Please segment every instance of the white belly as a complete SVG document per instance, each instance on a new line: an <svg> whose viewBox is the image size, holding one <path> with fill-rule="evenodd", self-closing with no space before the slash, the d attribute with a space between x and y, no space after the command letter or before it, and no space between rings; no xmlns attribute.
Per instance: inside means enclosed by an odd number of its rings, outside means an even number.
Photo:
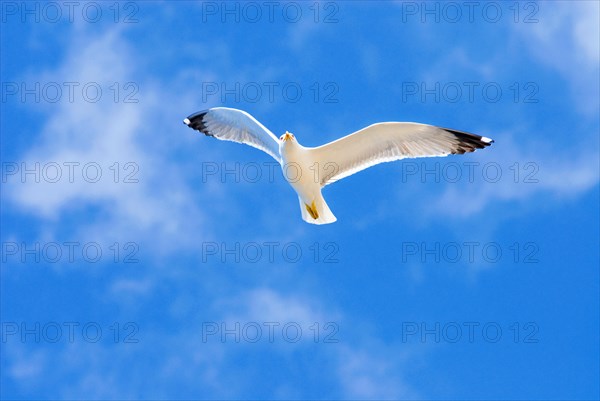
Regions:
<svg viewBox="0 0 600 401"><path fill-rule="evenodd" d="M321 187L318 179L319 171L316 164L312 158L309 150L298 145L282 147L281 151L282 161L282 171L285 178L290 184L305 203L309 204L319 196Z"/></svg>

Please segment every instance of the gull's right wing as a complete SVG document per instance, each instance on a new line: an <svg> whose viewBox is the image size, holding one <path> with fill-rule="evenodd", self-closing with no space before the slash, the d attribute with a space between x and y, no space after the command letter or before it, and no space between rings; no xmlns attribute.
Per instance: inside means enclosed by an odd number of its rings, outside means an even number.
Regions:
<svg viewBox="0 0 600 401"><path fill-rule="evenodd" d="M275 135L249 114L244 111L231 108L217 107L195 113L184 119L184 123L190 127L207 135L218 139L236 142L248 145L263 151L272 156L275 160L281 164L281 158L279 154L279 141Z"/></svg>

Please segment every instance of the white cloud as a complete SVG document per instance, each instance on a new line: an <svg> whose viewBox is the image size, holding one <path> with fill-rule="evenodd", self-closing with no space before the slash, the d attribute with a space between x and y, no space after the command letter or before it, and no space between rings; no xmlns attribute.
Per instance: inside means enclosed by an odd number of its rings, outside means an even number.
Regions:
<svg viewBox="0 0 600 401"><path fill-rule="evenodd" d="M152 281L147 278L142 279L119 279L112 283L111 287L111 291L117 296L125 294L126 295L130 295L132 294L136 296L142 295L146 295L153 289L153 285Z"/></svg>
<svg viewBox="0 0 600 401"><path fill-rule="evenodd" d="M360 46L356 47L359 54L359 58L362 69L367 79L372 83L376 83L379 77L380 73L380 66L379 61L381 58L380 52L375 45L368 41L363 40Z"/></svg>
<svg viewBox="0 0 600 401"><path fill-rule="evenodd" d="M426 210L433 214L442 214L458 217L467 217L477 213L482 213L493 205L500 203L519 203L524 204L537 196L544 196L548 204L548 196L557 201L568 200L580 196L596 186L600 179L600 174L597 168L600 155L596 151L586 148L577 150L578 154L556 153L551 149L545 149L543 144L532 142L525 149L513 140L511 136L507 134L502 136L502 144L495 144L477 159L480 166L491 166L489 176L483 178L483 168L477 170L478 176L474 183L467 183L465 179L459 184L447 183L443 194L427 204ZM501 169L501 177L496 182L496 168L492 163ZM459 205L454 208L448 205Z"/></svg>
<svg viewBox="0 0 600 401"><path fill-rule="evenodd" d="M497 183L479 179L474 184L446 183L442 196L433 196L429 193L421 195L431 200L421 203L421 211L435 218L440 215L466 218L502 204L525 205L536 197L546 196L544 204L565 202L582 195L597 185L600 179L598 170L597 113L600 103L600 95L598 91L600 71L600 30L598 18L600 4L596 2L536 2L539 9L533 17L537 19L537 23L510 23L512 31L538 61L564 79L571 92L574 113L567 118L576 119L569 126L570 141L566 144L554 145L564 137L562 132L549 130L545 123L540 123L544 130L539 129L534 118L528 115L527 120L514 121L509 132L497 132L493 136L496 141L490 148L479 152L465 161L481 163L498 163L502 169L503 177ZM465 53L464 47L457 46L438 58L422 75L426 79L458 76L468 70L482 78L492 80L499 76L504 76L505 72L498 70L496 60L516 51L513 41L507 40L490 59L483 63L473 63L474 55ZM542 109L544 104L540 102L540 108L533 110L538 118L545 118L549 110ZM533 175L538 182L524 184L523 180L534 168L538 169ZM499 103L497 112L515 120L512 109L503 110ZM516 162L521 170L516 183L511 168ZM411 191L421 192L426 189L413 184ZM408 192L408 185L402 185L401 198ZM462 161L443 159L438 164ZM480 132L494 132L488 126ZM533 168L524 169L528 163L533 163ZM553 95L546 91L545 96Z"/></svg>
<svg viewBox="0 0 600 401"><path fill-rule="evenodd" d="M43 367L47 360L47 355L41 351L28 352L24 347L17 346L8 348L3 344L3 356L10 359L12 363L8 370L8 375L19 381L26 383L43 373Z"/></svg>
<svg viewBox="0 0 600 401"><path fill-rule="evenodd" d="M225 319L229 321L239 321L243 322L252 321L266 321L279 322L283 324L287 322L295 322L304 327L311 326L314 322L335 321L339 320L339 314L335 313L325 313L315 300L307 298L300 298L297 296L284 296L268 288L260 288L249 292L235 300L222 302L228 307L229 315Z"/></svg>
<svg viewBox="0 0 600 401"><path fill-rule="evenodd" d="M374 345L357 349L348 347L342 348L339 353L339 366L338 373L345 396L351 399L391 399L395 400L402 399L414 399L418 398L414 390L408 386L402 378L402 368L406 369L408 362L402 352L390 346L386 346L379 349Z"/></svg>
<svg viewBox="0 0 600 401"><path fill-rule="evenodd" d="M208 342L202 340L203 321L208 315L231 323L235 321L297 322L304 329L315 322L334 321L341 325L345 318L335 308L327 307L318 300L299 293L287 293L263 287L244 292L228 303L216 297L206 310L195 310L196 318L186 318L186 325L177 324L177 330L172 330L167 326L155 327L140 325L137 335L138 343L112 343L113 332L108 327L114 323L100 323L106 336L98 343L85 342L76 329L75 343L67 344L65 338L57 344L41 344L35 349L31 347L14 347L12 342L5 362L10 376L25 393L36 395L38 391L45 391L46 395L71 399L86 397L95 399L146 398L173 398L175 393L187 398L206 397L210 399L244 397L252 391L266 391L274 397L278 394L298 399L310 389L304 387L311 374L317 371L316 379L342 398L355 399L396 399L415 396L414 391L406 384L404 376L411 359L405 346L401 348L372 338L341 331L338 335L339 343L314 343L312 335L305 335L307 340L294 344L286 342L278 335L273 343L224 342L217 338ZM254 354L265 354L269 358L291 360L286 366L292 373L301 368L309 372L302 375L302 381L281 378L256 386L252 378L265 377L263 370L268 368L269 360L246 365L244 358ZM354 322L343 327L359 327L361 322ZM71 376L68 383L57 379ZM210 309L218 311L217 316L213 315ZM154 380L148 382L149 374ZM307 351L312 356L306 359Z"/></svg>
<svg viewBox="0 0 600 401"><path fill-rule="evenodd" d="M462 78L461 74L471 78L464 80L468 82L477 79L493 81L497 78L497 71L495 65L497 60L493 59L483 60L477 60L462 47L457 46L440 55L438 59L432 62L429 68L421 72L421 79L431 85L436 82L456 82L458 78Z"/></svg>
<svg viewBox="0 0 600 401"><path fill-rule="evenodd" d="M102 217L93 221L79 221L76 235L110 242L119 239L139 240L146 238L160 239L162 245L154 251L179 248L203 231L202 224L204 218L186 181L185 169L172 162L174 153L184 148L186 139L178 131L183 101L190 97L169 91L168 83L156 84L143 73L136 59L136 50L123 39L119 30L114 29L97 36L79 32L69 45L64 62L55 70L28 74L26 82L79 82L73 102L69 102L65 93L55 105L44 106L40 112L50 115L42 126L30 149L23 155L22 162L30 169L38 162L42 173L41 182L36 183L30 175L23 184L17 179L8 182L6 195L14 207L38 217L55 231L61 228L60 221L82 210L96 208ZM89 82L101 88L102 94L97 102L86 101L79 90ZM62 175L58 182L51 182L43 177L54 176L58 164ZM92 182L98 170L102 174L98 182ZM128 94L136 103L123 102ZM83 170L86 163L92 163L91 169ZM77 163L70 172L68 163ZM139 182L123 182L128 178ZM71 171L73 180L69 182Z"/></svg>
<svg viewBox="0 0 600 401"><path fill-rule="evenodd" d="M539 13L535 16L539 22L530 24L513 24L514 29L528 46L533 55L543 63L559 72L563 77L569 81L572 87L571 95L580 110L586 114L595 116L600 106L598 90L600 70L600 24L598 17L600 10L600 3L593 1L568 1L566 2L538 2Z"/></svg>
<svg viewBox="0 0 600 401"><path fill-rule="evenodd" d="M351 340L351 334L339 332L339 343L323 344L323 350L334 367L333 376L344 397L351 399L398 399L408 397L415 397L415 393L405 381L402 375L409 359L406 351L400 351L393 345L384 344L372 338L357 337ZM309 297L305 295L291 294L284 295L274 290L266 288L259 288L243 294L234 301L223 303L220 307L226 306L225 320L229 322L277 322L282 325L291 322L297 322L302 328L307 328L317 322L323 327L325 322L332 322L339 327L358 327L361 323L350 323L341 312L327 308L319 302L317 297ZM290 352L294 347L278 347L281 351ZM304 340L308 339L309 345L314 339L310 336L303 336ZM391 359L388 355L395 355Z"/></svg>

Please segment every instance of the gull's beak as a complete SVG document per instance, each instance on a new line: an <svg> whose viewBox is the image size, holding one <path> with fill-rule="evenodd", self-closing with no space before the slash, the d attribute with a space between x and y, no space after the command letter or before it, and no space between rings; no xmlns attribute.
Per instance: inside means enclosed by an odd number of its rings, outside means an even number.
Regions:
<svg viewBox="0 0 600 401"><path fill-rule="evenodd" d="M284 142L288 140L292 139L292 135L288 132L286 130L286 132L283 137L283 140Z"/></svg>

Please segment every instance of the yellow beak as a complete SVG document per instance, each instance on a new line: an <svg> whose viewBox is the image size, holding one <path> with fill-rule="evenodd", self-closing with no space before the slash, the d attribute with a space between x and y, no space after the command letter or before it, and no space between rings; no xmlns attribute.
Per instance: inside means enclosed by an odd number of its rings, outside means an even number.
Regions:
<svg viewBox="0 0 600 401"><path fill-rule="evenodd" d="M288 132L286 132L283 137L283 141L286 141L292 138L292 135Z"/></svg>

